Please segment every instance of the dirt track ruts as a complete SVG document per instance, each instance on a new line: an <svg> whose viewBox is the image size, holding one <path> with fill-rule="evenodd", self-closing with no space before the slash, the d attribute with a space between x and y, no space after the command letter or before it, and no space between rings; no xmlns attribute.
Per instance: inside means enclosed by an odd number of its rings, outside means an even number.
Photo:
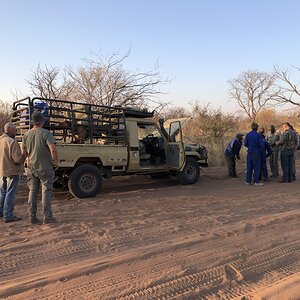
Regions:
<svg viewBox="0 0 300 300"><path fill-rule="evenodd" d="M64 192L56 192L53 208L59 220L59 224L34 226L28 224L26 220L12 224L3 224L4 232L0 239L0 299L183 299L239 299L267 286L272 286L283 279L300 274L299 192L300 182L283 185L271 182L260 188L243 186L243 179L226 180L224 169L207 171L211 178L202 177L198 184L191 186L179 186L172 180L157 181L145 177L137 178L118 178L104 184L103 194L96 198L78 201ZM23 189L17 201L16 214L26 218L26 190ZM243 280L230 280L224 271L227 265L233 265L243 276ZM212 180L214 176L218 177L218 181ZM223 180L219 180L223 173Z"/></svg>

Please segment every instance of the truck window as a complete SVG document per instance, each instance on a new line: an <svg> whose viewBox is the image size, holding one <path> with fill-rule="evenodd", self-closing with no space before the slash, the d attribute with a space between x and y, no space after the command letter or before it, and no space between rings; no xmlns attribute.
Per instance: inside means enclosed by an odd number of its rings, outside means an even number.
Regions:
<svg viewBox="0 0 300 300"><path fill-rule="evenodd" d="M153 124L138 123L138 129L139 149L140 163L141 167L145 167L162 165L166 163L165 150L165 141L157 127Z"/></svg>

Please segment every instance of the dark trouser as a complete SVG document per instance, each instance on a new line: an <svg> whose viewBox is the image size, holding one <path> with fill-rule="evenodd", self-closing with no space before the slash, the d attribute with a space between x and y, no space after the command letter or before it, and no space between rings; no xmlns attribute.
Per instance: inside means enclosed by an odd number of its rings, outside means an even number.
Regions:
<svg viewBox="0 0 300 300"><path fill-rule="evenodd" d="M295 150L293 158L293 180L296 180L296 166L295 163L296 165L296 160L297 150Z"/></svg>
<svg viewBox="0 0 300 300"><path fill-rule="evenodd" d="M273 177L278 177L279 175L278 159L279 155L279 151L278 149L276 150L272 150L272 154L269 158L269 161L270 167Z"/></svg>
<svg viewBox="0 0 300 300"><path fill-rule="evenodd" d="M37 209L37 198L40 186L40 183L42 186L42 198L43 212L44 218L51 218L52 216L51 203L53 190L53 186L54 174L53 170L37 171L33 172L29 169L26 169L27 180L27 184L29 189L28 206L28 214L30 219L36 217Z"/></svg>
<svg viewBox="0 0 300 300"><path fill-rule="evenodd" d="M282 180L285 182L292 182L293 180L293 174L294 170L293 166L294 156L294 150L292 149L288 150L282 150L281 153L281 163L283 174Z"/></svg>
<svg viewBox="0 0 300 300"><path fill-rule="evenodd" d="M259 177L261 180L261 176L262 177L266 179L268 179L267 161L266 156L265 154L261 154L261 162L260 177Z"/></svg>
<svg viewBox="0 0 300 300"><path fill-rule="evenodd" d="M247 167L246 182L251 183L252 178L252 174L253 174L253 178L255 183L258 183L259 181L260 168L261 166L260 154L259 152L249 153L248 151L247 156Z"/></svg>
<svg viewBox="0 0 300 300"><path fill-rule="evenodd" d="M236 163L235 159L226 155L226 159L228 167L228 176L231 177L235 177L237 176L236 169Z"/></svg>

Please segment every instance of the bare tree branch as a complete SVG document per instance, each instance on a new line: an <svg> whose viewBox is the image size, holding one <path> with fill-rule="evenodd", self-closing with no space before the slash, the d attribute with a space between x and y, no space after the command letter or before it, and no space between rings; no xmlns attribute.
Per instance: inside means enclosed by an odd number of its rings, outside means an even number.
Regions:
<svg viewBox="0 0 300 300"><path fill-rule="evenodd" d="M300 69L294 66L291 68L286 68L274 67L274 71L278 81L279 81L280 93L279 93L277 101L282 104L291 104L296 106L300 106L300 83L296 83L294 82L295 78L292 78L296 70L299 73Z"/></svg>
<svg viewBox="0 0 300 300"><path fill-rule="evenodd" d="M270 74L265 72L255 71L250 71L250 70L240 74L238 78L229 81L230 85L230 95L232 99L236 100L238 104L246 114L252 121L255 121L256 117L261 110L274 102L277 98L280 92L280 88L278 88L275 84L277 78L274 74Z"/></svg>
<svg viewBox="0 0 300 300"><path fill-rule="evenodd" d="M61 99L68 99L73 90L73 86L66 76L65 72L61 75L60 69L56 67L52 67L44 66L43 69L39 63L36 70L32 72L28 81L27 82L32 90L33 94L44 98Z"/></svg>
<svg viewBox="0 0 300 300"><path fill-rule="evenodd" d="M95 104L104 105L136 106L140 107L151 106L162 106L162 102L157 100L158 96L162 94L161 86L169 82L169 80L161 77L158 70L160 66L156 65L151 71L144 72L139 70L133 71L129 71L124 68L123 64L130 54L130 49L122 56L113 53L109 58L94 54L92 58L83 60L86 64L76 69L70 66L65 67L63 71L56 67L41 67L39 64L37 68L32 74L28 82L33 93L45 98L64 99L71 99Z"/></svg>
<svg viewBox="0 0 300 300"><path fill-rule="evenodd" d="M236 130L238 126L238 118L232 114L228 113L223 113L221 108L214 109L210 107L210 104L202 105L196 101L191 104L194 118L193 120L194 124L197 124L198 130L194 134L198 136L204 135L205 137L209 136L218 139L223 139L227 135L232 133L232 131Z"/></svg>
<svg viewBox="0 0 300 300"><path fill-rule="evenodd" d="M9 103L5 102L4 102L0 100L0 134L4 133L3 132L3 128L6 123L10 121L11 115L11 105Z"/></svg>

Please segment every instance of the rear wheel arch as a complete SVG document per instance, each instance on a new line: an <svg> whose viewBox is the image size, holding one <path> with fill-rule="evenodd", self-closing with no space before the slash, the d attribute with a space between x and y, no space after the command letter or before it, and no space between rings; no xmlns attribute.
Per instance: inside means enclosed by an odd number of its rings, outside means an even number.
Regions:
<svg viewBox="0 0 300 300"><path fill-rule="evenodd" d="M75 168L83 164L88 164L86 163L98 166L100 168L102 168L103 165L101 159L98 157L81 157L79 158L78 158L74 166L74 168Z"/></svg>

